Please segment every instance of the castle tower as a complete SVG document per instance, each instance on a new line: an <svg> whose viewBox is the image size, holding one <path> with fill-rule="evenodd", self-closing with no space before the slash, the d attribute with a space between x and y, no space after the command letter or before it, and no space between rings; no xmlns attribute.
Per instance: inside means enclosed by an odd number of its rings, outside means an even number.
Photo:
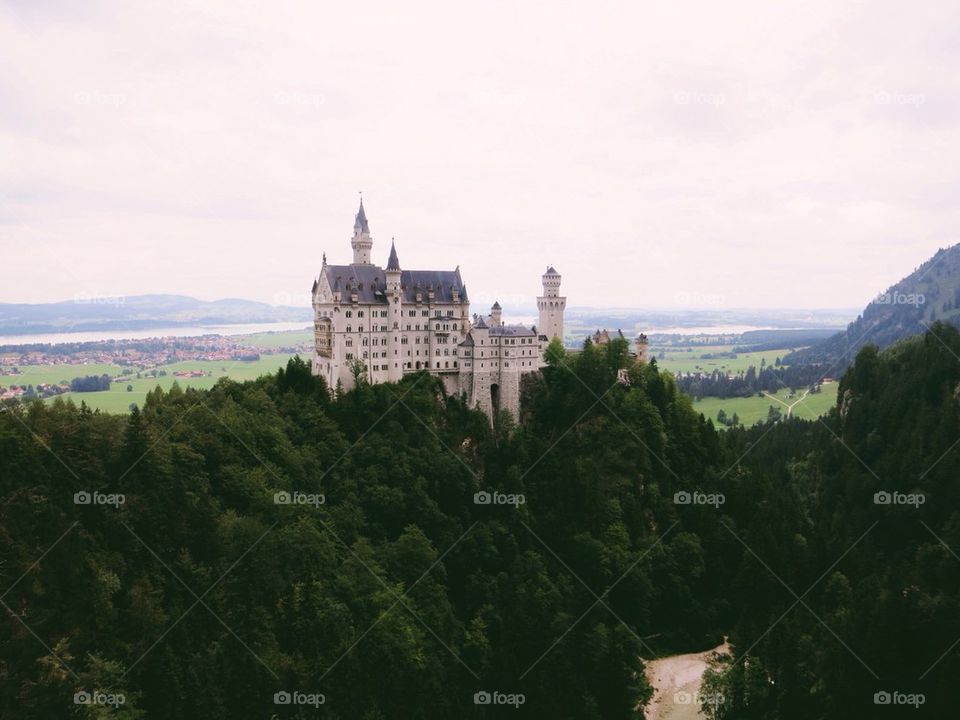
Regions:
<svg viewBox="0 0 960 720"><path fill-rule="evenodd" d="M385 271L386 293L389 305L388 316L387 352L388 378L389 382L397 382L402 379L403 369L401 333L402 311L402 301L401 270L394 242L392 240L390 254Z"/></svg>
<svg viewBox="0 0 960 720"><path fill-rule="evenodd" d="M496 327L502 324L502 308L497 300L493 305L489 316L490 320L492 326Z"/></svg>
<svg viewBox="0 0 960 720"><path fill-rule="evenodd" d="M550 340L557 338L563 341L563 317L567 298L559 296L559 292L561 281L561 276L551 265L542 276L543 295L537 298L537 304L539 312L539 331Z"/></svg>
<svg viewBox="0 0 960 720"><path fill-rule="evenodd" d="M644 364L648 362L649 358L649 342L647 336L642 333L635 339L636 353L638 362Z"/></svg>
<svg viewBox="0 0 960 720"><path fill-rule="evenodd" d="M369 265L371 256L372 244L372 240L362 200L361 198L359 209L355 219L354 230L354 234L351 240L351 245L353 249L353 265Z"/></svg>

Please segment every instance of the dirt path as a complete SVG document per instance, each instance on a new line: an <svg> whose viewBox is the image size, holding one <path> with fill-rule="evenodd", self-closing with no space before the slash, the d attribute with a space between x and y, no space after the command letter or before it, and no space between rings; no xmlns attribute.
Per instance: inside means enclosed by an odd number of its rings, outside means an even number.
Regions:
<svg viewBox="0 0 960 720"><path fill-rule="evenodd" d="M786 418L790 418L792 415L792 410L797 404L802 402L809 393L809 389L804 391L803 395L792 403L787 403L781 400L777 397L763 390L763 394L768 397L783 405L787 408L786 414Z"/></svg>
<svg viewBox="0 0 960 720"><path fill-rule="evenodd" d="M697 720L704 717L700 712L699 704L687 701L700 689L703 675L707 667L707 660L712 653L730 652L726 642L716 648L704 652L671 656L649 661L646 665L646 675L654 690L654 694L645 711L645 720Z"/></svg>

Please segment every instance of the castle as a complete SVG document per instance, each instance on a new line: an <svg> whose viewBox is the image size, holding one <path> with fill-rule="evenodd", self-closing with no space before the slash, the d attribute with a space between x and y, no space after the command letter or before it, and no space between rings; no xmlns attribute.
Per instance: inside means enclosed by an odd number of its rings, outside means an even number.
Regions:
<svg viewBox="0 0 960 720"><path fill-rule="evenodd" d="M312 288L315 334L312 372L324 378L330 387L351 388L360 376L372 383L397 382L405 375L425 370L441 379L448 393L465 396L469 406L481 409L492 418L499 409L509 410L516 418L519 413L521 375L538 372L544 364L544 354L552 338L562 338L566 298L560 295L561 276L552 266L542 275L543 295L538 298L539 328L503 322L501 305L495 302L486 318L470 313L469 298L459 270L403 270L393 242L385 269L371 263L372 239L362 199L351 238L353 261L350 265L328 265L325 252L321 271Z"/></svg>

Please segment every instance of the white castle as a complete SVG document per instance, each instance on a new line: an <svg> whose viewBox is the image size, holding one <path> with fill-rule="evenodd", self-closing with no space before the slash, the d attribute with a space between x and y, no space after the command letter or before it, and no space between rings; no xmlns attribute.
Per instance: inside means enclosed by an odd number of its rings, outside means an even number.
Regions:
<svg viewBox="0 0 960 720"><path fill-rule="evenodd" d="M521 375L538 372L544 366L544 354L552 338L562 338L566 298L559 295L561 276L552 266L542 275L543 295L538 298L539 328L503 323L500 303L495 302L486 318L470 314L469 298L458 267L452 271L402 270L393 242L385 269L371 263L372 238L361 199L352 237L353 261L350 265L328 265L324 252L322 269L312 288L315 327L314 374L323 377L332 389L339 384L349 390L361 374L371 383L398 382L404 375L425 370L442 380L448 393L465 396L470 407L477 407L493 418L495 410L506 409L518 418Z"/></svg>

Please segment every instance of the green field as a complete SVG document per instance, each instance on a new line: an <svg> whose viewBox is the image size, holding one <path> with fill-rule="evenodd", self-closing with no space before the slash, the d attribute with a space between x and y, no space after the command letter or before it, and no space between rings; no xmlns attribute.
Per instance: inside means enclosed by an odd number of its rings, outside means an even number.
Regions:
<svg viewBox="0 0 960 720"><path fill-rule="evenodd" d="M660 368L674 372L694 372L698 371L708 373L718 370L734 374L753 365L759 370L761 361L765 360L767 365L773 365L777 357L783 358L792 349L786 348L772 350L738 353L736 358L703 359L701 355L725 352L732 352L734 345L718 345L716 346L694 346L690 348L658 347L651 348L651 356L656 358Z"/></svg>
<svg viewBox="0 0 960 720"><path fill-rule="evenodd" d="M228 377L237 381L251 380L285 366L291 356L287 354L262 355L258 361L186 361L163 366L167 376L156 378L145 377L137 379L135 370L118 366L93 364L83 365L42 365L21 367L22 375L0 377L0 385L28 385L32 384L68 382L75 377L108 374L112 377L129 376L129 380L113 384L110 391L79 393L67 393L51 398L46 398L46 402L53 402L56 398L71 399L78 404L82 401L92 408L115 413L127 413L132 402L142 407L147 393L158 386L167 391L176 381L181 387L210 388L221 378ZM210 372L208 376L192 378L177 378L175 372L196 370ZM127 391L128 384L133 387L132 391Z"/></svg>
<svg viewBox="0 0 960 720"><path fill-rule="evenodd" d="M769 406L776 406L785 416L786 408L782 403L796 403L792 409L793 416L808 419L813 419L828 412L836 403L838 382L822 384L820 393L807 395L802 401L797 402L804 392L798 392L794 398L788 398L790 390L783 390L777 393L778 402L766 396L753 396L746 398L722 398L707 397L693 402L694 410L702 413L709 419L716 421L718 410L723 409L728 417L736 413L741 424L748 426L767 419Z"/></svg>
<svg viewBox="0 0 960 720"><path fill-rule="evenodd" d="M311 330L306 329L299 331L265 332L246 335L232 336L236 341L258 347L268 351L283 347L290 347L312 342L313 334Z"/></svg>

